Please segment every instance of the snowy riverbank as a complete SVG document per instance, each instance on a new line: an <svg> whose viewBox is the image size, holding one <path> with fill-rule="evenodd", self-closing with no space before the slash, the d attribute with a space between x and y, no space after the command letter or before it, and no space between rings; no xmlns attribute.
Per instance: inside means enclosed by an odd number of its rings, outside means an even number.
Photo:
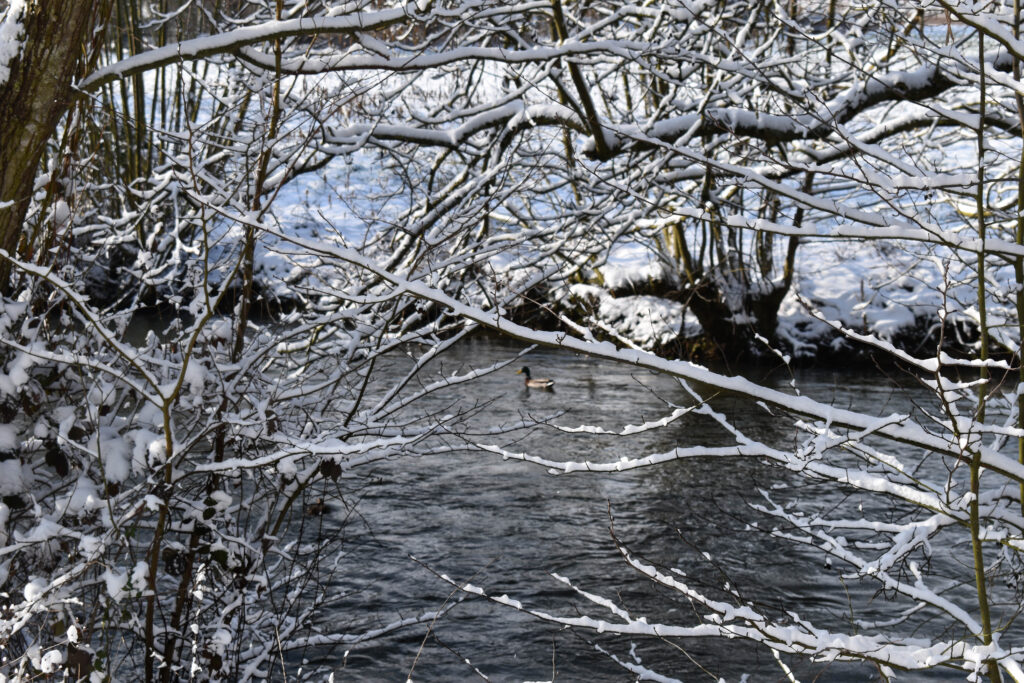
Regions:
<svg viewBox="0 0 1024 683"><path fill-rule="evenodd" d="M785 356L797 363L826 365L871 360L872 347L843 333L844 329L917 355L932 356L939 342L942 318L947 321L943 349L957 354L973 345L976 315L973 285L960 284L960 269L971 264L956 263L948 253L916 242L847 240L822 237L804 238L797 252L792 285L780 304L772 349L765 339L749 358ZM507 311L511 317L548 329L564 329L574 324L587 326L595 336L671 357L702 357L708 353L700 324L692 312L671 265L656 249L635 240L613 245L602 265L581 270L576 282L533 288ZM281 232L335 245L363 247L373 239L375 222L391 220L405 208L399 202L376 199L389 193L373 170L373 160L359 156L343 163L337 160L323 173L304 176L281 190L274 207ZM263 239L257 258L258 290L271 313L316 304L296 292L316 280L329 281L332 274L317 269L314 258L295 252L274 239ZM1000 315L1000 304L1013 290L1012 269L994 271L990 315ZM524 280L522 257L492 262L496 276L510 283Z"/></svg>

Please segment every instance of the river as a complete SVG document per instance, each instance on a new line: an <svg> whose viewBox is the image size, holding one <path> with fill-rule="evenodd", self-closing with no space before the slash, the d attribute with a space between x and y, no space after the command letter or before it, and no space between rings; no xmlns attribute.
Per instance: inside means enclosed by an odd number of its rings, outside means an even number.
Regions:
<svg viewBox="0 0 1024 683"><path fill-rule="evenodd" d="M841 567L826 565L822 552L781 541L749 524L767 527L771 522L748 506L774 485L779 499L829 505L852 501L834 486L818 484L789 489L796 476L748 459L690 459L618 474L552 475L537 466L474 451L436 456L400 458L360 470L358 482L345 485L344 503L334 500L326 520L345 552L329 590L338 600L324 620L334 629L357 631L436 609L453 599L453 588L437 576L441 573L546 612L567 616L584 613L614 621L612 613L592 604L551 575L556 573L652 622L694 625L702 612L680 595L653 584L625 564L608 530L612 517L618 541L653 563L685 572L687 582L716 591L727 585L768 613L794 612L822 627L850 630L851 619L890 616L895 606L871 584L840 580ZM422 624L364 645L305 653L311 664L330 665L339 681L416 680L426 681L495 680L627 681L635 678L597 648L681 680L714 680L709 673L732 680L785 680L783 671L767 649L737 640L709 639L670 642L564 630L501 605L472 597L439 618L427 639ZM666 402L684 406L693 402L676 381L633 368L538 348L513 366L436 396L418 408L451 411L453 405L481 405L474 424L494 426L565 411L556 421L562 425L590 424L614 429L667 415ZM493 439L512 449L558 460L616 460L688 445L730 445L731 437L705 416L689 415L663 428L627 437L583 435L544 429ZM816 398L880 413L909 410L921 394L894 392L875 373L802 371L796 375L801 391ZM791 419L726 395L713 404L750 435L782 447L798 438ZM515 356L520 345L482 335L462 344L437 367L450 374ZM863 664L815 663L784 657L798 678L859 681L878 677L875 667ZM513 370L524 364L556 380L555 391L527 390ZM786 388L791 377L779 369L751 376L767 385ZM888 500L876 498L857 504L891 506Z"/></svg>

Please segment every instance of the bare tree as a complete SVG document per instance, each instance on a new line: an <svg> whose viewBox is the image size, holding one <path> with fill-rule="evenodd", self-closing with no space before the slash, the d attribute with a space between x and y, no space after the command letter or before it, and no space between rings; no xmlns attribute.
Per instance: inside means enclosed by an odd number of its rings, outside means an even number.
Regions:
<svg viewBox="0 0 1024 683"><path fill-rule="evenodd" d="M957 26L937 27L932 6L694 2L656 6L423 2L393 5L279 2L82 4L62 13L60 3L6 3L2 23L9 76L0 89L0 109L12 123L0 139L0 231L6 296L0 316L4 347L0 585L11 600L0 613L5 675L139 673L147 680L264 678L303 648L354 643L439 615L396 616L382 629L315 626L334 598L326 589L336 546L324 506L350 503L359 466L385 459L470 450L533 462L557 471L614 472L689 457L754 459L861 496L883 496L911 510L899 523L781 504L767 490L756 511L782 523L773 533L790 543L813 545L904 600L899 613L867 637L762 613L732 592L710 594L635 555L618 539L624 562L711 614L702 624L650 624L606 598L583 592L611 621L498 601L567 627L663 637L743 637L773 652L875 662L882 674L949 665L1022 679L1017 606L993 610L991 578L1019 564L1024 463L1001 452L1010 439L1022 443L1020 398L997 393L993 379L1019 361L1021 288L1020 160L1019 7L942 4ZM931 357L916 357L844 320L823 320L852 342L869 344L920 375L935 399L921 414L879 415L845 409L646 352L584 320L555 315L555 331L523 325L509 315L526 297L558 297L576 282L595 281L612 251L626 239L648 244L665 259L673 296L695 313L710 344L731 360L749 351L759 335L774 344L779 305L791 290L802 239L873 239L912 248L944 274ZM520 340L647 368L677 378L694 393L690 408L718 422L736 441L731 447L697 447L609 462L575 462L493 445L502 433L530 422L475 432L466 423L482 406L458 403L443 412L416 410L425 396L507 366L513 359L454 377L436 376L428 364L481 326ZM277 210L278 195L305 173L369 158L387 182L378 203L364 197L366 231L357 239L323 217L316 235L296 231ZM783 451L721 415L697 386L731 392L791 418L797 446ZM971 549L963 576L931 576L917 559L933 547ZM956 317L970 320L978 342L970 359L949 358L945 337ZM915 641L916 615L943 621L945 639ZM272 267L288 271L282 288L272 289ZM943 466L920 474L926 455ZM171 321L145 323L161 310Z"/></svg>
<svg viewBox="0 0 1024 683"><path fill-rule="evenodd" d="M9 42L5 45L3 67L0 71L0 116L5 122L0 148L0 246L8 253L33 257L40 244L54 241L38 226L34 234L26 230L25 221L33 196L37 191L37 172L48 145L58 142L67 155L75 140L58 138L58 124L72 107L71 85L74 78L82 75L97 57L98 48L91 31L108 15L110 2L14 1L8 2L3 17L3 30ZM58 177L52 177L45 189L51 202L62 196ZM5 262L0 265L0 279L5 294L9 294L10 264Z"/></svg>

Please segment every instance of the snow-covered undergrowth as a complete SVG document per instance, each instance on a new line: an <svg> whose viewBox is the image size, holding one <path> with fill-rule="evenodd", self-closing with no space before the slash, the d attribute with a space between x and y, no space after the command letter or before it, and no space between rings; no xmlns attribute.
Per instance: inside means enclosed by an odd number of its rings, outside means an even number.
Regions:
<svg viewBox="0 0 1024 683"><path fill-rule="evenodd" d="M967 321L967 328L950 328L950 335L958 335L973 324L972 309L955 303L972 299L971 285L956 285L965 266L913 242L806 239L797 252L794 284L781 303L776 334L782 349L797 361L829 358L828 350L847 351L857 348L842 329L891 341L912 352L933 351L922 344L935 342L941 313L948 322ZM545 299L527 298L520 304L526 309L554 308L577 322L594 325L594 333L648 350L682 348L702 335L700 324L678 294L680 283L659 253L639 242L630 242L613 248L602 265L587 271L589 281L550 289ZM373 240L375 220L392 220L403 211L379 173L380 159L367 154L333 160L325 172L298 178L279 192L274 211L283 231L303 239L358 246ZM315 260L301 250L282 250L278 240L260 241L256 271L269 292L284 300L296 295L288 283L303 275L327 276L327 271L310 269ZM521 268L537 255L526 252L517 258L505 250L487 261L496 281L512 291L531 276ZM994 271L1003 290L994 290L989 310L999 312L1007 290L1012 290L1012 268ZM385 205L375 205L373 197L390 197ZM479 296L474 303L487 306L486 298ZM961 347L973 340L960 339ZM914 335L921 335L916 346Z"/></svg>
<svg viewBox="0 0 1024 683"><path fill-rule="evenodd" d="M353 644L444 616L430 610L326 624L346 537L323 513L360 497L360 473L380 462L427 458L448 469L460 453L531 463L553 473L599 476L694 459L751 459L781 485L794 478L840 492L837 503L818 510L816 497L778 505L770 485L752 511L779 523L764 532L790 546L808 545L911 606L867 625L852 619L829 631L784 609L768 615L727 585L705 590L623 551L622 561L703 613L663 625L591 593L584 615L498 596L500 604L573 629L636 636L744 638L773 655L875 662L881 674L943 666L1022 677L1018 604L985 593L992 572L1018 591L1024 524L1018 508L1024 466L1010 450L1024 443L1024 406L1006 381L1019 350L1024 281L1015 79L1024 51L1000 9L950 8L1000 47L922 28L919 15L888 1L841 7L843 20L829 26L761 2L564 5L457 1L386 6L248 3L238 17L199 11L210 30L185 39L123 52L119 33L96 42L98 68L77 83L81 104L53 134L31 202L0 195L0 210L23 210L1 262L13 272L0 307L0 555L2 674L50 676L69 663L90 674L215 680L271 678L287 654ZM444 355L483 327L518 341L659 373L673 382L661 414L610 428L522 412L498 423L473 423L495 397L478 400L458 389L516 364L525 350L450 370ZM688 363L678 351L702 334L726 355L759 343L783 363L866 344L911 369L928 398L907 411L854 410L822 398ZM564 434L617 439L692 421L702 440L694 446L631 450L613 460L520 449L522 431L548 425ZM712 396L742 399L772 429L758 434L720 411ZM920 612L941 625L926 643L906 616ZM15 55L21 36L12 24L0 57ZM948 334L959 334L959 359L937 347ZM268 298L288 299L270 318L257 315ZM868 514L855 502L866 495L883 501ZM333 663L321 659L303 674L321 676ZM462 595L490 594L462 583Z"/></svg>
<svg viewBox="0 0 1024 683"><path fill-rule="evenodd" d="M913 352L932 351L943 333L945 346L966 352L974 342L977 314L970 252L919 241L921 235L908 228L901 211L930 229L968 235L973 228L963 200L929 193L927 176L883 180L875 174L871 181L883 186L873 193L836 194L837 199L848 201L866 213L895 223L882 240L845 237L844 221L819 210L795 253L793 282L779 305L776 329L759 331L774 339L784 353L796 360L849 359L845 352L862 348L845 331L877 338ZM576 323L593 326L596 334L649 350L678 353L704 334L686 297L680 269L657 230L642 229L609 235L608 241L585 248L575 263L564 263L565 254L546 253L546 242L557 232L540 232L551 237L521 241L496 234L494 248L480 250L477 261L498 293L530 292L516 304L525 310L556 311ZM281 233L308 241L380 249L376 239L394 226L418 217L409 195L403 188L395 160L379 152L361 150L331 159L321 171L300 175L278 189L270 215ZM267 233L257 244L256 273L264 295L289 300L296 298L296 282L310 284L334 279L318 258ZM947 173L941 183L959 183L973 162L973 150L961 139L938 154L932 149L924 156ZM1014 314L1007 306L1016 285L1011 266L992 268L987 314L1009 320ZM1016 337L1011 325L996 325L996 339L1004 348L1012 348ZM570 201L569 188L561 187L543 200L556 206ZM487 293L470 284L471 301L486 308L492 304ZM443 93L455 85L447 75L428 82ZM887 218L886 195L898 196L903 206ZM515 217L496 213L496 224L514 232ZM1002 158L1013 158L1019 148L1002 140ZM907 105L895 108L898 115L911 118L920 109ZM834 171L848 176L858 171L840 162ZM687 239L696 240L697 223L687 227ZM568 266L579 269L576 276L563 279ZM544 281L540 294L526 283ZM776 243L773 258L781 262L781 247ZM387 247L379 250L381 263L387 262ZM497 88L493 79L484 81L487 88ZM734 322L746 322L737 311ZM443 230L431 239L443 239Z"/></svg>

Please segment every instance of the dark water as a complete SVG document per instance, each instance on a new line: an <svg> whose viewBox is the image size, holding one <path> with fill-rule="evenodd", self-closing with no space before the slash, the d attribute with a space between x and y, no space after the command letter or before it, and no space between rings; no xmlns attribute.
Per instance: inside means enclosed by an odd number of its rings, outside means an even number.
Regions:
<svg viewBox="0 0 1024 683"><path fill-rule="evenodd" d="M331 627L359 631L439 608L460 596L438 573L514 599L537 610L563 616L585 614L617 622L609 610L590 603L551 575L555 573L649 621L692 627L706 610L639 575L623 561L610 532L611 519L619 542L655 565L685 572L687 581L719 598L726 584L766 613L777 615L792 611L822 627L850 631L850 619L894 614L898 606L868 584L838 580L840 567L826 567L820 551L787 543L748 526L752 520L768 527L772 523L748 506L775 484L780 500L809 501L814 505L859 504L831 485L808 485L796 490L778 487L798 481L793 474L746 459L691 459L618 474L551 475L538 466L486 454L464 452L419 458L403 457L360 471L361 481L346 491L344 505L335 500L328 523L337 527L345 554L330 590L339 597L329 616ZM627 681L636 678L598 649L680 680L741 680L786 680L769 650L736 640L702 639L664 641L568 631L482 598L463 600L428 629L420 624L368 644L305 653L311 664L330 664L337 680L370 681L412 679L426 681L493 680ZM689 405L694 401L673 379L541 348L525 358L536 375L550 375L558 381L554 392L525 390L513 366L431 399L421 410L487 403L471 423L486 428L565 411L556 421L562 425L590 424L615 429L669 414L668 404ZM730 445L733 439L708 417L689 415L661 429L627 437L572 435L549 429L481 439L554 460L616 460L688 445ZM805 394L882 414L909 408L911 397L895 394L874 376L803 371L797 379ZM713 403L749 435L784 448L798 438L790 418L774 415L728 395ZM445 374L512 357L521 347L493 338L476 338L464 344L442 362ZM874 666L818 663L783 657L801 680L867 680L878 677ZM766 377L754 378L781 388L790 378L784 373ZM889 505L882 498L867 505Z"/></svg>

